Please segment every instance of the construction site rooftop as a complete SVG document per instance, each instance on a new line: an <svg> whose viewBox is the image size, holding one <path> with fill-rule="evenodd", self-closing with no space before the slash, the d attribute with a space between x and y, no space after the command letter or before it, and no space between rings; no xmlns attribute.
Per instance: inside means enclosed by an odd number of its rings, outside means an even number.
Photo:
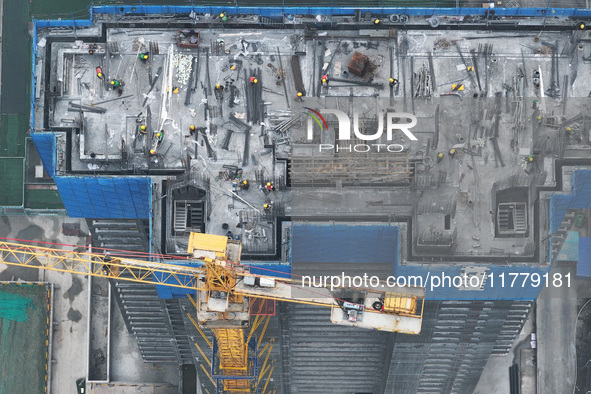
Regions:
<svg viewBox="0 0 591 394"><path fill-rule="evenodd" d="M557 31L527 31L528 21L518 23L507 18L505 29L469 31L413 26L414 17L402 24L390 20L347 25L347 16L339 24L313 29L300 24L313 17L296 18L291 29L260 21L264 17L238 16L225 25L216 15L192 15L188 21L143 20L137 27L129 16L123 25L106 15L97 17L96 24L82 30L42 29L38 35L36 72L35 102L36 132L53 132L57 137L56 174L63 176L151 176L154 182L154 236L168 253L185 254L191 230L240 237L247 256L285 261L289 259L284 222L334 220L399 223L407 232L401 236L401 261L437 262L506 261L537 263L548 261L548 250L536 246L548 233L548 206L538 193L561 186L562 165L585 165L589 159L589 85L589 32L574 29L570 20L556 21ZM343 139L345 125L334 111L342 111L351 121L350 139ZM403 124L409 119L416 116L416 125L408 129L416 139L390 123Z"/></svg>

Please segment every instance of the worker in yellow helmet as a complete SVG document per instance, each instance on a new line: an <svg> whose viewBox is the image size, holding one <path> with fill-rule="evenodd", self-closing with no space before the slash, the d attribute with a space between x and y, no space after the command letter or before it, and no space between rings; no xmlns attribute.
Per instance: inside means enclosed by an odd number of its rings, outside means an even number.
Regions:
<svg viewBox="0 0 591 394"><path fill-rule="evenodd" d="M250 186L249 182L247 180L243 180L240 184L240 186L239 184L240 189L244 190L248 190Z"/></svg>
<svg viewBox="0 0 591 394"><path fill-rule="evenodd" d="M156 150L154 149L152 149L149 151L150 155L154 156L156 154Z"/></svg>
<svg viewBox="0 0 591 394"><path fill-rule="evenodd" d="M164 134L164 130L160 130L162 131L156 133L156 137L159 143L160 142L163 140Z"/></svg>
<svg viewBox="0 0 591 394"><path fill-rule="evenodd" d="M297 92L295 100L301 102L303 101L303 93L301 92Z"/></svg>
<svg viewBox="0 0 591 394"><path fill-rule="evenodd" d="M396 79L391 77L390 79L389 77L389 86L393 88L394 87L398 85L399 83L400 82Z"/></svg>
<svg viewBox="0 0 591 394"><path fill-rule="evenodd" d="M195 133L196 129L194 125L191 125L189 129L191 135L193 135Z"/></svg>
<svg viewBox="0 0 591 394"><path fill-rule="evenodd" d="M139 128L140 133L145 134L146 134L147 130L146 126L145 125L141 125Z"/></svg>
<svg viewBox="0 0 591 394"><path fill-rule="evenodd" d="M253 76L249 78L249 80L251 84L255 84L258 83L258 80Z"/></svg>
<svg viewBox="0 0 591 394"><path fill-rule="evenodd" d="M224 22L226 22L228 19L227 15L225 11L222 11L219 15L220 19Z"/></svg>
<svg viewBox="0 0 591 394"><path fill-rule="evenodd" d="M265 203L263 206L264 210L267 212L269 212L271 209L271 204L269 203Z"/></svg>
<svg viewBox="0 0 591 394"><path fill-rule="evenodd" d="M265 187L266 187L267 192L270 192L275 191L275 187L274 186L271 182L267 182Z"/></svg>
<svg viewBox="0 0 591 394"><path fill-rule="evenodd" d="M450 149L449 153L451 158L454 158L456 154L456 150L453 148L451 149Z"/></svg>
<svg viewBox="0 0 591 394"><path fill-rule="evenodd" d="M442 161L444 157L444 154L440 152L437 155L437 161L438 163Z"/></svg>

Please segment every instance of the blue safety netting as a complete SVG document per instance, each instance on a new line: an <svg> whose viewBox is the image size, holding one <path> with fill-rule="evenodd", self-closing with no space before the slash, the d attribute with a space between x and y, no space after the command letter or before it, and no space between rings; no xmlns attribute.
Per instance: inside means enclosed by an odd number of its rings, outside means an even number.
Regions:
<svg viewBox="0 0 591 394"><path fill-rule="evenodd" d="M287 14L298 15L354 15L355 11L368 12L379 15L396 14L405 14L415 16L448 15L458 16L465 15L484 15L487 9L482 7L436 7L337 7L281 7L277 6L261 7L240 6L236 2L234 6L168 6L162 5L146 6L142 5L132 6L97 6L91 8L91 14L114 14L118 15L137 14L186 14L193 11L199 14L218 14L224 10L228 15L237 14L250 14L266 16L279 16ZM554 17L562 16L571 17L591 17L591 10L575 8L549 8L545 7L531 8L515 8L495 8L495 15L500 16L543 17L547 15Z"/></svg>
<svg viewBox="0 0 591 394"><path fill-rule="evenodd" d="M31 137L35 145L46 171L52 178L55 174L56 152L56 141L54 133L38 133L34 132L36 133L31 133Z"/></svg>
<svg viewBox="0 0 591 394"><path fill-rule="evenodd" d="M156 285L156 288L159 298L165 299L178 298L185 298L187 295L196 296L196 290L192 289L177 287L166 285ZM167 261L164 263L174 265L194 267L202 267L204 263L192 261ZM157 272L153 274L160 283L178 284L179 282L176 278L172 277L165 278L165 274ZM182 283L188 283L197 279L195 278L184 278L181 276Z"/></svg>
<svg viewBox="0 0 591 394"><path fill-rule="evenodd" d="M570 194L560 194L556 193L551 196L550 201L550 229L551 233L555 233L558 229L568 209L587 209L591 208L591 170L576 170L573 172L572 191Z"/></svg>
<svg viewBox="0 0 591 394"><path fill-rule="evenodd" d="M577 277L591 277L591 237L579 237L579 260L577 264Z"/></svg>
<svg viewBox="0 0 591 394"><path fill-rule="evenodd" d="M150 178L124 177L63 176L56 176L54 179L63 202L70 217L128 219L145 219L151 216L152 182Z"/></svg>

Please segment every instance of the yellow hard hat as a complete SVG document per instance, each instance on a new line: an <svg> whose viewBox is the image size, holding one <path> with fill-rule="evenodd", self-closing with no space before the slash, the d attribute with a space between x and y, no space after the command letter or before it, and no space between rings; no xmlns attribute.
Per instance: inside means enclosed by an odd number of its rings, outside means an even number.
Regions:
<svg viewBox="0 0 591 394"><path fill-rule="evenodd" d="M100 77L102 76L102 73L101 74L100 72L96 74Z"/></svg>
<svg viewBox="0 0 591 394"><path fill-rule="evenodd" d="M266 208L268 207L268 204L264 204L263 207Z"/></svg>
<svg viewBox="0 0 591 394"><path fill-rule="evenodd" d="M220 17L224 18L223 17L226 15L224 13L220 13Z"/></svg>
<svg viewBox="0 0 591 394"><path fill-rule="evenodd" d="M258 79L255 78L253 81L254 83L258 83Z"/></svg>
<svg viewBox="0 0 591 394"><path fill-rule="evenodd" d="M151 154L155 154L156 151L153 149L151 149L150 152Z"/></svg>
<svg viewBox="0 0 591 394"><path fill-rule="evenodd" d="M267 186L271 186L271 183L269 182L268 181Z"/></svg>
<svg viewBox="0 0 591 394"><path fill-rule="evenodd" d="M162 135L161 131L160 133L159 131L156 135L156 137L161 137Z"/></svg>
<svg viewBox="0 0 591 394"><path fill-rule="evenodd" d="M111 81L111 85L114 85L115 83L115 81Z"/></svg>
<svg viewBox="0 0 591 394"><path fill-rule="evenodd" d="M299 97L303 96L303 93L302 92L298 92L297 95Z"/></svg>
<svg viewBox="0 0 591 394"><path fill-rule="evenodd" d="M380 22L379 18L378 20L377 18L374 22L374 24L379 24Z"/></svg>
<svg viewBox="0 0 591 394"><path fill-rule="evenodd" d="M326 82L326 78L322 78L322 82Z"/></svg>
<svg viewBox="0 0 591 394"><path fill-rule="evenodd" d="M220 84L216 84L216 88L220 89L219 88L222 86Z"/></svg>
<svg viewBox="0 0 591 394"><path fill-rule="evenodd" d="M443 153L439 153L438 156L439 158L440 156L440 158L444 156Z"/></svg>
<svg viewBox="0 0 591 394"><path fill-rule="evenodd" d="M192 124L190 127L191 130L194 130L195 128L194 124L193 126Z"/></svg>
<svg viewBox="0 0 591 394"><path fill-rule="evenodd" d="M236 68L236 65L232 65L230 69L233 70Z"/></svg>
<svg viewBox="0 0 591 394"><path fill-rule="evenodd" d="M243 184L247 184L247 180L245 180L244 179Z"/></svg>
<svg viewBox="0 0 591 394"><path fill-rule="evenodd" d="M145 127L147 126L144 125L140 126L141 131L142 130L145 130L147 128Z"/></svg>
<svg viewBox="0 0 591 394"><path fill-rule="evenodd" d="M389 82L394 82L394 79L393 78L389 78Z"/></svg>
<svg viewBox="0 0 591 394"><path fill-rule="evenodd" d="M455 152L455 149L451 149L450 152L452 154L456 153Z"/></svg>

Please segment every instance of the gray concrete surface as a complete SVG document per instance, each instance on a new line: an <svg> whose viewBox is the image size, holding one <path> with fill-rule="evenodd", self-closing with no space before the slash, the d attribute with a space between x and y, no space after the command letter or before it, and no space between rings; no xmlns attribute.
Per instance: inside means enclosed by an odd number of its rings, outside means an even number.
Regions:
<svg viewBox="0 0 591 394"><path fill-rule="evenodd" d="M536 318L538 348L537 367L538 393L572 394L576 371L575 335L574 331L577 313L577 299L576 290L571 282L571 287L564 286L560 287L549 287L542 290L538 299L536 308L537 320ZM571 270L567 267L554 267L550 274L558 273L567 274Z"/></svg>
<svg viewBox="0 0 591 394"><path fill-rule="evenodd" d="M518 361L520 349L529 347L529 341L530 335L534 330L535 314L531 312L521 332L514 342L513 348L509 354L502 356L490 356L481 376L479 382L473 394L487 394L491 393L500 394L510 394L509 377L509 367Z"/></svg>
<svg viewBox="0 0 591 394"><path fill-rule="evenodd" d="M77 394L75 380L86 377L87 365L87 357L88 283L86 277L81 277L66 273L24 268L0 264L0 280L16 280L52 282L55 286L54 303L53 359L51 379L51 392L57 394ZM112 351L112 379L122 382L154 382L143 386L133 386L134 383L117 383L121 386L97 386L94 393L145 393L164 394L178 392L179 373L177 365L147 365L143 363L134 337L127 333L120 314L117 309L112 328L116 350ZM85 245L87 228L84 220L55 216L1 216L0 221L0 237L79 245ZM70 223L80 221L82 237L66 236L61 233L63 221Z"/></svg>

